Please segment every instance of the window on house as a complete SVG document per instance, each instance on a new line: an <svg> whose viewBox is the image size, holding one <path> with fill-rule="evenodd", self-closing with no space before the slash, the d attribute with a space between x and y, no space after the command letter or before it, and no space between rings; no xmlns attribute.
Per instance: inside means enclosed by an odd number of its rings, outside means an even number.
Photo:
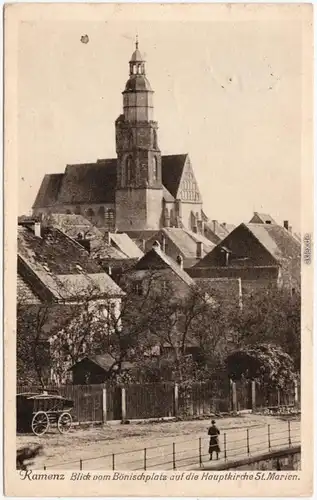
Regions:
<svg viewBox="0 0 317 500"><path fill-rule="evenodd" d="M134 293L137 295L142 296L143 294L143 290L142 283L140 282L136 282L138 283L134 283L133 288Z"/></svg>
<svg viewBox="0 0 317 500"><path fill-rule="evenodd" d="M168 285L166 281L164 280L162 280L161 283L161 288L163 292L166 292L168 289Z"/></svg>

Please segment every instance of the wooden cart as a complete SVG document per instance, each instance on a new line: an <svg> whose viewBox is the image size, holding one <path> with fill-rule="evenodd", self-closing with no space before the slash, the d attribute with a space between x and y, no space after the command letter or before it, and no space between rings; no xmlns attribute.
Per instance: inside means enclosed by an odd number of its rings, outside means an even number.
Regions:
<svg viewBox="0 0 317 500"><path fill-rule="evenodd" d="M32 431L36 436L42 436L48 431L51 426L56 426L58 430L61 434L65 434L71 429L73 420L71 414L74 405L73 401L67 399L57 394L44 392L40 393L23 393L17 395L17 432L28 432Z"/></svg>

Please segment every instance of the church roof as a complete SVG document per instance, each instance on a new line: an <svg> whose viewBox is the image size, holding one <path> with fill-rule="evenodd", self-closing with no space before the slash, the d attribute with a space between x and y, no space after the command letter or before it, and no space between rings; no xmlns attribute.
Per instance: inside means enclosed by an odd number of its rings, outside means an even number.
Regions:
<svg viewBox="0 0 317 500"><path fill-rule="evenodd" d="M64 174L51 174L45 175L33 206L33 208L39 208L51 206L58 204L108 203L115 204L116 171L117 167L117 158L111 159L101 159L94 163L67 165ZM182 175L188 154L180 154L178 155L166 155L162 156L162 179L164 191L163 194L166 201L173 201L177 194Z"/></svg>
<svg viewBox="0 0 317 500"><path fill-rule="evenodd" d="M63 180L64 174L46 174L43 179L40 188L38 192L34 203L33 208L37 207L50 206L54 205L58 196L62 180Z"/></svg>
<svg viewBox="0 0 317 500"><path fill-rule="evenodd" d="M163 184L175 199L177 193L186 161L188 154L179 154L177 155L166 155L162 156L162 180Z"/></svg>

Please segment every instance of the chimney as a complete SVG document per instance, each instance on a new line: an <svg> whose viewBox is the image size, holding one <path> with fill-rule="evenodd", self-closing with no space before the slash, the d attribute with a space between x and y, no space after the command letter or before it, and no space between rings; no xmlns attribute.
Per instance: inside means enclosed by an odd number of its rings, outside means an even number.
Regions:
<svg viewBox="0 0 317 500"><path fill-rule="evenodd" d="M34 235L37 237L41 238L41 223L39 222L34 222L34 227L33 225L34 231Z"/></svg>
<svg viewBox="0 0 317 500"><path fill-rule="evenodd" d="M226 227L226 222L223 222L222 225L225 229Z"/></svg>
<svg viewBox="0 0 317 500"><path fill-rule="evenodd" d="M202 259L203 255L203 242L199 241L197 241L196 255L198 259Z"/></svg>
<svg viewBox="0 0 317 500"><path fill-rule="evenodd" d="M216 225L217 221L216 220L212 220L212 228L214 229L212 229L215 234L216 232Z"/></svg>
<svg viewBox="0 0 317 500"><path fill-rule="evenodd" d="M179 265L182 270L183 268L183 257L180 255L178 255L176 259L177 264Z"/></svg>
<svg viewBox="0 0 317 500"><path fill-rule="evenodd" d="M163 252L165 253L166 247L166 240L164 234L162 236L162 243L161 247Z"/></svg>
<svg viewBox="0 0 317 500"><path fill-rule="evenodd" d="M288 230L289 230L289 221L288 220L284 220L284 223L283 224L285 229Z"/></svg>
<svg viewBox="0 0 317 500"><path fill-rule="evenodd" d="M111 246L111 234L110 232L106 232L105 235L105 240L107 245Z"/></svg>

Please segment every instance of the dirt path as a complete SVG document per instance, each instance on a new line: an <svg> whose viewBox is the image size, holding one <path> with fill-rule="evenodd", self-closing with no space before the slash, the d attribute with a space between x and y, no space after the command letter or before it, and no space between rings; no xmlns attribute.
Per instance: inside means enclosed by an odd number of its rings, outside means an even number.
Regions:
<svg viewBox="0 0 317 500"><path fill-rule="evenodd" d="M143 470L144 466L149 470L155 470L184 469L199 465L200 455L203 462L209 460L207 429L210 424L210 420L198 420L194 421L136 424L122 425L118 424L114 425L108 424L102 427L92 427L85 429L75 429L67 435L62 436L57 433L55 429L41 438L30 435L17 435L17 448L28 445L43 444L43 454L37 460L33 468L42 469L44 465L50 469L70 469L79 470L80 462L83 470L108 470L114 468L118 470ZM251 454L261 451L268 451L269 437L271 449L288 445L290 436L293 444L300 441L300 422L292 420L289 434L287 421L272 417L257 415L246 415L233 418L218 419L217 423L221 431L221 461L226 450L227 458L247 456L248 448Z"/></svg>

